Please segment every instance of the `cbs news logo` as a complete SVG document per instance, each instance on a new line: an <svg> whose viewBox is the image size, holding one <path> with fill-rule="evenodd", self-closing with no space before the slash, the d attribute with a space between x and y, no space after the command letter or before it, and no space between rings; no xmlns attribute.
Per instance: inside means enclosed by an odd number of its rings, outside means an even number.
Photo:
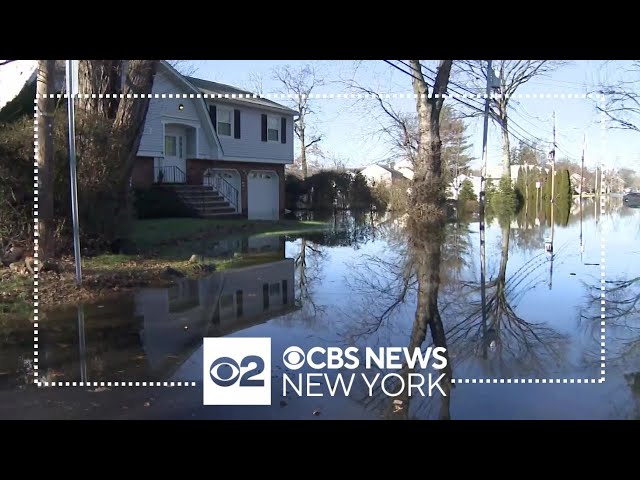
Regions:
<svg viewBox="0 0 640 480"><path fill-rule="evenodd" d="M271 405L271 338L204 338L203 349L203 405Z"/></svg>

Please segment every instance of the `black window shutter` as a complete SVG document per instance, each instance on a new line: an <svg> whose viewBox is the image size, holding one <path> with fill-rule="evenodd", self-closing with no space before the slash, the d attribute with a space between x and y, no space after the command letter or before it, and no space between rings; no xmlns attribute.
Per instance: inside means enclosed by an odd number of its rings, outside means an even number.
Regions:
<svg viewBox="0 0 640 480"><path fill-rule="evenodd" d="M282 117L281 120L281 143L285 144L287 140L286 138L287 124L286 117Z"/></svg>
<svg viewBox="0 0 640 480"><path fill-rule="evenodd" d="M234 138L238 139L241 138L241 126L240 117L241 115L240 110L235 109L234 112Z"/></svg>
<svg viewBox="0 0 640 480"><path fill-rule="evenodd" d="M267 116L266 114L262 114L261 116L262 126L262 141L265 142L267 141Z"/></svg>
<svg viewBox="0 0 640 480"><path fill-rule="evenodd" d="M216 106L214 105L209 105L209 113L213 126L214 130L217 131L217 115Z"/></svg>

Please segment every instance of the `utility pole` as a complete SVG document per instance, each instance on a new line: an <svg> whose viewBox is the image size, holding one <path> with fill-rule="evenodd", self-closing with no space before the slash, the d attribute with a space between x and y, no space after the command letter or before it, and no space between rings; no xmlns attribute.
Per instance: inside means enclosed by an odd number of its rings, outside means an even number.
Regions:
<svg viewBox="0 0 640 480"><path fill-rule="evenodd" d="M485 287L486 267L485 244L485 183L487 171L487 148L488 126L493 79L493 75L492 60L488 60L487 67L487 79L483 131L482 163L481 168L481 179L479 199L480 221L480 225L481 275L481 299L482 315L483 343L487 335L486 308L486 291ZM483 349L483 355L486 359L486 349Z"/></svg>
<svg viewBox="0 0 640 480"><path fill-rule="evenodd" d="M484 116L483 133L482 166L481 164L481 179L479 199L480 213L482 219L484 215L485 199L485 185L487 169L487 147L488 125L492 87L492 79L493 75L492 60L488 60L487 71L487 77L486 92Z"/></svg>
<svg viewBox="0 0 640 480"><path fill-rule="evenodd" d="M549 154L551 161L552 170L551 171L551 188L550 211L550 221L551 235L549 240L545 240L545 251L551 255L551 262L553 262L553 252L554 230L554 206L555 186L555 161L557 145L556 144L556 123L555 110L553 113L553 148Z"/></svg>
<svg viewBox="0 0 640 480"><path fill-rule="evenodd" d="M553 144L552 159L551 192L551 248L553 253L554 231L554 221L555 199L555 167L557 147L556 140L556 116L554 110L553 115Z"/></svg>
<svg viewBox="0 0 640 480"><path fill-rule="evenodd" d="M580 199L582 199L583 188L584 182L583 178L584 172L585 153L586 145L586 132L583 137L583 144L581 161L580 188Z"/></svg>
<svg viewBox="0 0 640 480"><path fill-rule="evenodd" d="M555 110L553 113L553 141L552 160L551 191L551 202L554 203L555 199L555 171L556 151L557 147L556 142L556 121Z"/></svg>
<svg viewBox="0 0 640 480"><path fill-rule="evenodd" d="M586 132L583 137L583 144L581 162L580 187L579 195L580 217L580 251L581 263L583 260L584 245L583 238L583 190L584 182L583 178L584 170L585 152L586 146Z"/></svg>
<svg viewBox="0 0 640 480"><path fill-rule="evenodd" d="M67 60L66 64L66 68L68 119L68 129L70 168L70 180L72 211L73 233L76 282L79 287L82 283L80 243L79 236L78 203L77 192L77 178L76 165L75 130L74 90L73 85L73 60Z"/></svg>

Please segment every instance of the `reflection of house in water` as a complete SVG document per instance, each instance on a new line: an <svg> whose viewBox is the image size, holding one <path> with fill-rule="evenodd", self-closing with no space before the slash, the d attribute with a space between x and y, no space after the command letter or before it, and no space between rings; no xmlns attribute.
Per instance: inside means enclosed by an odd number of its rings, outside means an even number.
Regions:
<svg viewBox="0 0 640 480"><path fill-rule="evenodd" d="M135 296L136 314L143 318L142 342L152 370L164 369L169 359L186 358L201 345L204 336L224 336L250 327L284 314L295 308L294 295L294 260L285 258L283 253L282 259L251 266L219 272L198 280L183 279L170 289L144 289ZM256 242L250 247L259 251L270 243L265 239L263 244Z"/></svg>

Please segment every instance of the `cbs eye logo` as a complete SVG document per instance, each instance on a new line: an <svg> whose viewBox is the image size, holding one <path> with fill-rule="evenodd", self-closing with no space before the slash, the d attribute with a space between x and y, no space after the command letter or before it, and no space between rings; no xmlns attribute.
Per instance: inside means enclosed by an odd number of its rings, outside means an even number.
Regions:
<svg viewBox="0 0 640 480"><path fill-rule="evenodd" d="M202 375L203 387L203 405L271 405L272 400L271 389L272 378L271 371L271 339L267 337L263 338L257 337L248 338L244 337L204 337L203 342Z"/></svg>
<svg viewBox="0 0 640 480"><path fill-rule="evenodd" d="M240 387L264 387L264 380L253 378L263 373L265 366L264 362L261 357L254 355L250 355L243 358L239 365L235 360L230 357L221 357L215 360L210 366L209 373L211 380L217 385L221 387L229 387L239 382Z"/></svg>
<svg viewBox="0 0 640 480"><path fill-rule="evenodd" d="M287 368L292 370L296 370L302 367L304 363L305 359L305 353L301 348L296 346L288 347L283 354L283 362Z"/></svg>

